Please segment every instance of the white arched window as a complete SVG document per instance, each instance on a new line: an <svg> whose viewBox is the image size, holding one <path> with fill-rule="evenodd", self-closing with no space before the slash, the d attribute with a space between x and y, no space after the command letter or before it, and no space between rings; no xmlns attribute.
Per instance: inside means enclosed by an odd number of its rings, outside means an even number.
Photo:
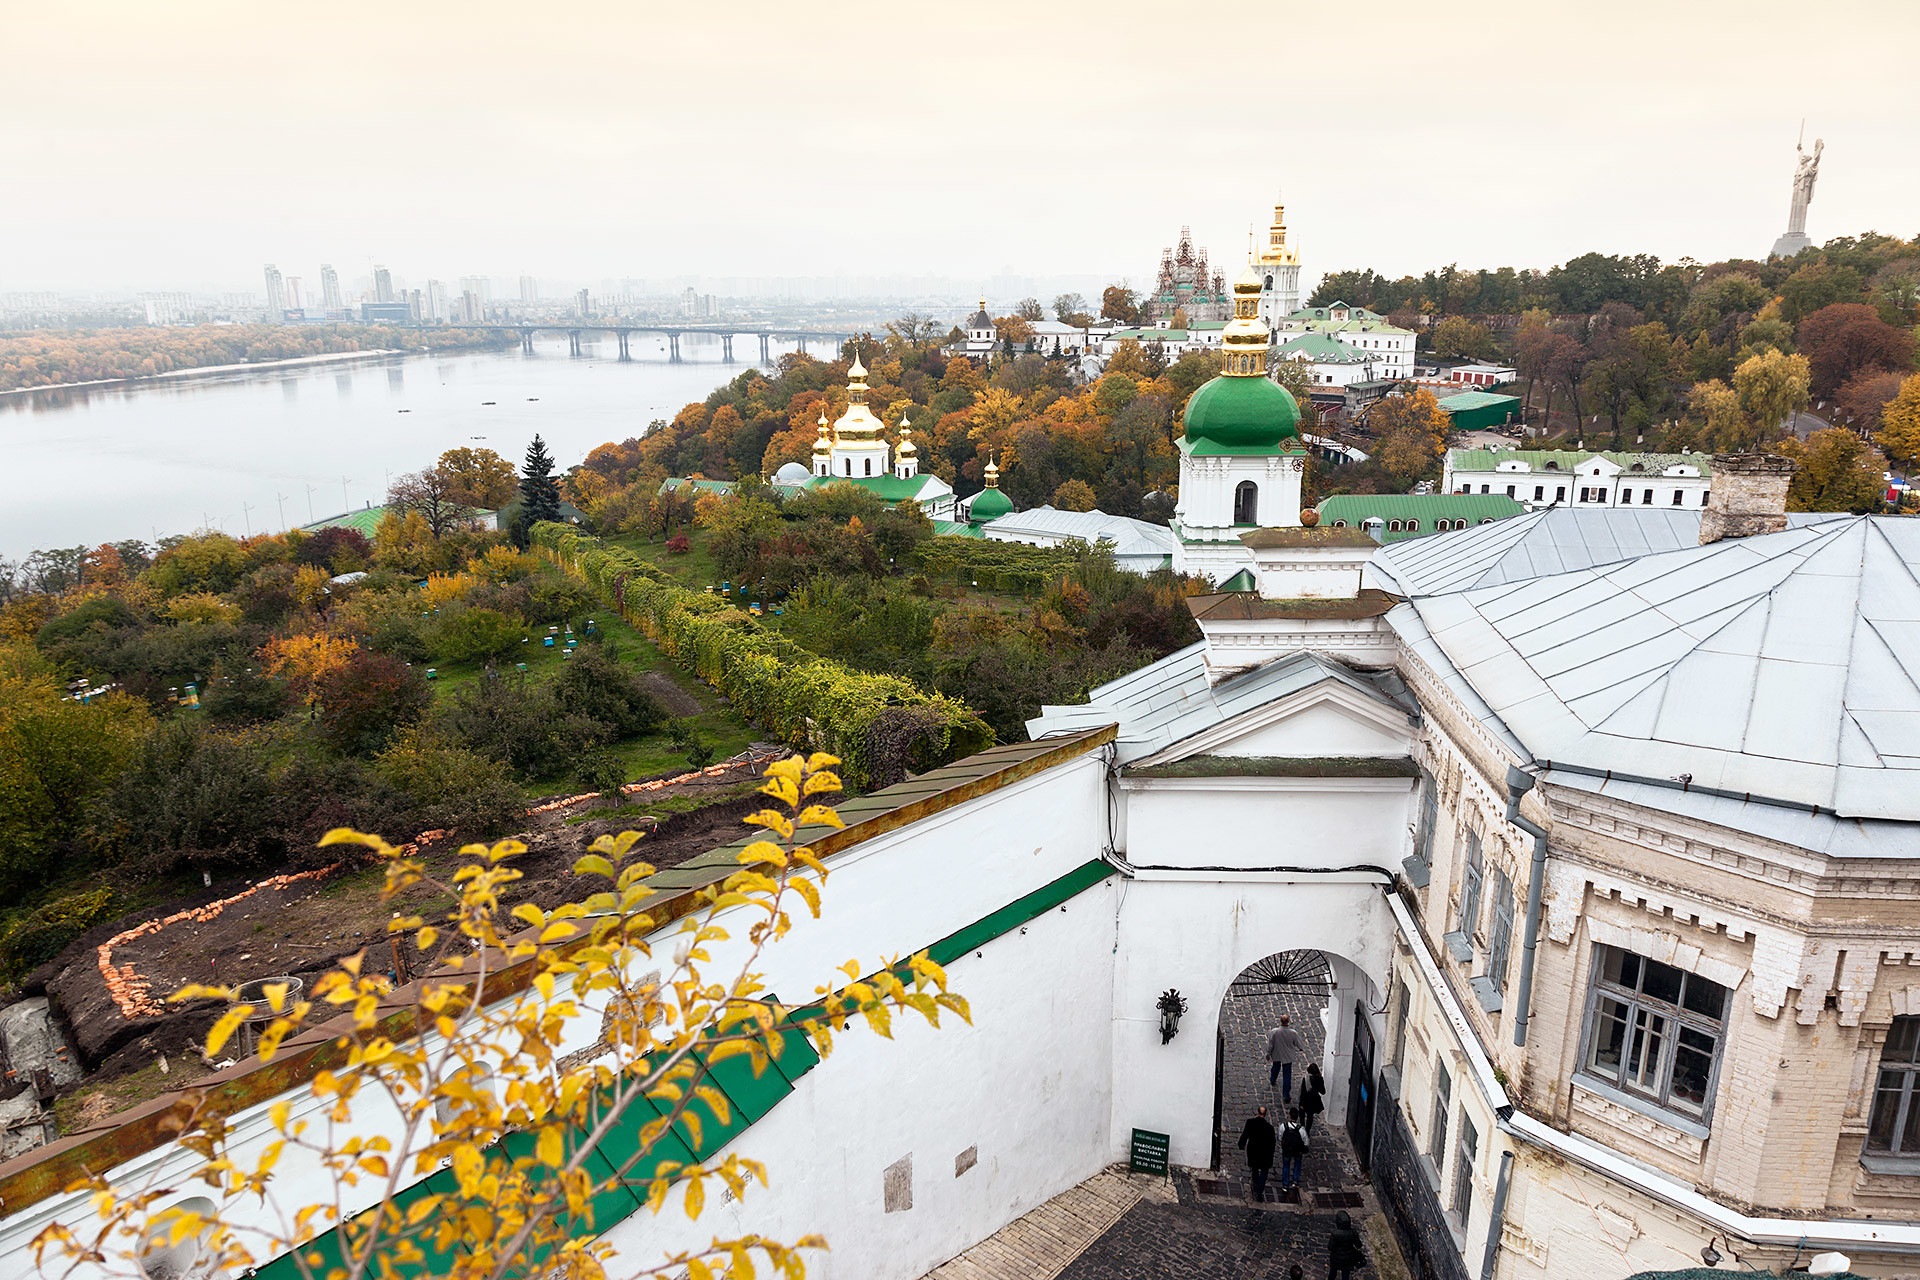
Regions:
<svg viewBox="0 0 1920 1280"><path fill-rule="evenodd" d="M1241 482L1236 488L1234 502L1234 524L1239 525L1251 525L1257 523L1258 486L1250 480Z"/></svg>

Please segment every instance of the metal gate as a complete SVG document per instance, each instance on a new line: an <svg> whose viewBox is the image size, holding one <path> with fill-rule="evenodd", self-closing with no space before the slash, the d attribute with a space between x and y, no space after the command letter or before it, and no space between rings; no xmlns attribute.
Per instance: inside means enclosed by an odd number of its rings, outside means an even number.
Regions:
<svg viewBox="0 0 1920 1280"><path fill-rule="evenodd" d="M1374 1039L1367 1021L1364 1001L1356 1000L1354 1007L1354 1027L1346 1122L1349 1135L1362 1175L1369 1175L1375 1100L1373 1071Z"/></svg>

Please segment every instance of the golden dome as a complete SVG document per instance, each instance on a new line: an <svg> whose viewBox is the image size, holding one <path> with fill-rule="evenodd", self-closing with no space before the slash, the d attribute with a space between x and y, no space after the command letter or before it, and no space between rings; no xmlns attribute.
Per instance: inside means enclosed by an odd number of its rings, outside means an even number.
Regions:
<svg viewBox="0 0 1920 1280"><path fill-rule="evenodd" d="M907 417L903 414L900 425L900 442L896 451L897 457L911 457L917 455L917 449L912 440L912 431Z"/></svg>
<svg viewBox="0 0 1920 1280"><path fill-rule="evenodd" d="M1222 330L1222 346L1225 357L1224 375L1238 377L1265 376L1267 355L1270 344L1269 330L1258 314L1262 279L1250 263L1236 278L1233 285L1233 317Z"/></svg>
<svg viewBox="0 0 1920 1280"><path fill-rule="evenodd" d="M867 371L860 361L856 350L853 362L849 370L848 397L849 401L847 410L834 425L834 433L837 440L859 443L877 442L884 424L872 414L867 405L868 388L865 382Z"/></svg>
<svg viewBox="0 0 1920 1280"><path fill-rule="evenodd" d="M818 434L813 446L813 454L820 455L829 453L831 449L831 443L829 437L829 425L823 408L818 424Z"/></svg>

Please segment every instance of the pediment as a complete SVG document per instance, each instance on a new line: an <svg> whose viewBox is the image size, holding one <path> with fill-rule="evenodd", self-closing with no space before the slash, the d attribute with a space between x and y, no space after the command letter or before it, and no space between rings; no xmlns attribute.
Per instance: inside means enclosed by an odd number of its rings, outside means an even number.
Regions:
<svg viewBox="0 0 1920 1280"><path fill-rule="evenodd" d="M1324 679L1239 712L1133 763L1140 766L1164 765L1197 756L1324 758L1329 757L1405 758L1411 755L1416 731L1405 708L1330 674Z"/></svg>

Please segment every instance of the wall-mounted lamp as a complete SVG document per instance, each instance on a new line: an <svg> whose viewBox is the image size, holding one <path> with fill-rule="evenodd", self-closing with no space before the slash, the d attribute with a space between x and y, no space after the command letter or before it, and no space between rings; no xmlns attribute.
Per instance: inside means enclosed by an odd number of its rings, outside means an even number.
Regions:
<svg viewBox="0 0 1920 1280"><path fill-rule="evenodd" d="M1180 1019L1187 1010L1187 1002L1176 990L1170 988L1158 998L1157 1007L1161 1014L1160 1027L1163 1045L1169 1042L1178 1032Z"/></svg>
<svg viewBox="0 0 1920 1280"><path fill-rule="evenodd" d="M1719 1237L1710 1238L1708 1243L1701 1251L1700 1255L1704 1264L1709 1268L1716 1267L1722 1260L1722 1255L1714 1246L1714 1240Z"/></svg>

